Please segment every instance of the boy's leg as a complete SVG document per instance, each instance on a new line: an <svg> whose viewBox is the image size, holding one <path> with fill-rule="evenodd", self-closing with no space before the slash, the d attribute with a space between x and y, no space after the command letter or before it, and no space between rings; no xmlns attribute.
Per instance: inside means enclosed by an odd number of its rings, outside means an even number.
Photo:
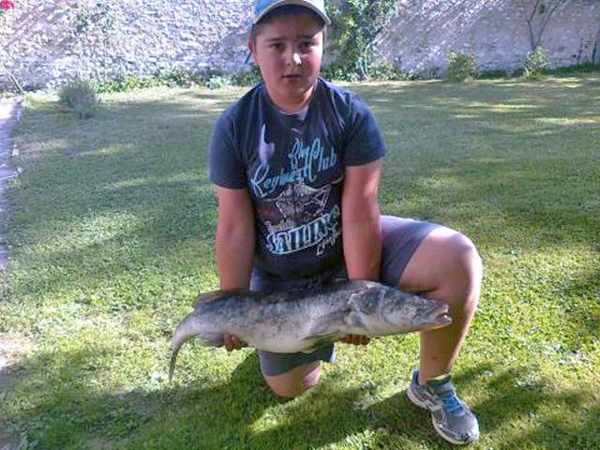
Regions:
<svg viewBox="0 0 600 450"><path fill-rule="evenodd" d="M296 397L302 394L307 390L317 385L321 374L320 361L314 361L314 362L302 365L280 375L270 376L263 374L265 380L271 389L277 396L285 398L291 398Z"/></svg>
<svg viewBox="0 0 600 450"><path fill-rule="evenodd" d="M430 410L434 428L445 439L456 444L466 444L479 438L479 427L476 417L457 395L449 374L460 350L477 305L482 274L481 261L471 241L459 233L447 228L427 223L382 216L383 245L382 262L382 279L389 284L398 283L402 289L417 292L430 298L439 299L448 303L453 321L451 325L440 329L421 332L421 349L420 370L414 373L407 394L412 403Z"/></svg>
<svg viewBox="0 0 600 450"><path fill-rule="evenodd" d="M449 373L458 355L475 312L479 297L482 274L482 265L478 253L469 239L457 232L444 227L440 227L431 232L421 243L409 261L399 281L401 289L421 292L429 298L442 300L449 304L452 324L446 327L421 332L419 383L428 380Z"/></svg>
<svg viewBox="0 0 600 450"><path fill-rule="evenodd" d="M264 351L258 351L261 371L267 384L276 395L287 398L297 397L318 383L321 373L320 361L335 362L335 348L332 344L320 348L310 353L303 353L283 354ZM323 275L323 280L314 279L306 280L298 280L290 282L279 280L255 268L252 274L250 285L251 289L256 291L267 290L276 288L290 290L297 290L321 284L324 280L329 279L335 272Z"/></svg>
<svg viewBox="0 0 600 450"><path fill-rule="evenodd" d="M320 348L310 353L304 353L282 354L263 351L258 351L260 362L261 371L266 382L276 395L289 398L298 396L318 383L321 374L320 361L333 362L335 359L335 349L333 344Z"/></svg>

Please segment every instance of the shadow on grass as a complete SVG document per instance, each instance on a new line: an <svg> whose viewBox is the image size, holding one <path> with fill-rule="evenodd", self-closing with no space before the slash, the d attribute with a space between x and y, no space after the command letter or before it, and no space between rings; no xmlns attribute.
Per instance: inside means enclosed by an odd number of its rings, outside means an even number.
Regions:
<svg viewBox="0 0 600 450"><path fill-rule="evenodd" d="M494 443L491 448L503 449L532 448L564 449L575 448L597 448L600 444L600 405L589 401L596 396L592 387L587 391L555 392L552 388L552 380L535 377L528 368L513 368L495 367L485 363L461 373L453 378L459 390L467 388L472 382L482 386L487 400L470 405L478 417L482 439ZM456 448L433 435L429 413L410 404L403 391L375 405L371 409L378 425L410 437L414 440L436 444L426 448ZM550 408L557 411L554 417L541 409ZM572 423L570 414L574 417L585 417L583 421ZM525 422L525 431L521 431L521 422ZM483 377L487 380L483 384L479 379ZM515 429L510 428L518 422Z"/></svg>
<svg viewBox="0 0 600 450"><path fill-rule="evenodd" d="M347 433L362 428L360 417L350 416L352 426L348 426L348 408L356 396L354 391L330 392L326 386L320 388L307 406L304 398L291 401L277 399L268 389L261 376L257 356L253 353L234 369L227 383L217 385L201 375L189 386L167 386L159 390L137 390L112 394L94 393L88 381L89 362L95 359L95 349L61 354L60 364L55 363L49 354L19 363L14 369L18 376L18 385L26 386L32 398L31 406L12 416L13 422L32 448L55 449L82 448L105 448L208 449L301 448L342 439ZM269 411L280 408L292 424L259 431L253 429L257 420Z"/></svg>
<svg viewBox="0 0 600 450"><path fill-rule="evenodd" d="M365 407L370 397L361 388L337 389L333 380L328 380L302 397L289 401L277 399L269 390L262 379L256 355L252 352L236 367L226 383L216 383L199 373L197 380L186 386L163 384L161 388L107 394L98 391L90 381L97 349L60 354L60 363L55 362L55 355L48 354L21 362L15 369L18 375L18 384L29 390L30 406L19 411L12 419L33 448L56 449L82 448L125 449L312 449L343 441L354 435L370 432L370 436L358 438L366 445L374 439L384 448L404 448L400 444L408 444L417 448L454 448L434 433L428 413L412 405L401 392ZM592 386L589 391L554 392L551 388L552 380L544 379L522 367L507 368L483 364L456 376L455 381L460 389L476 383L486 392L481 403L471 405L479 417L483 438L495 448L506 449L539 447L552 449L597 448L600 444L600 406L590 401L594 394ZM547 406L558 412L554 416L544 412ZM570 415L585 419L575 422L570 419ZM510 424L519 422L514 430Z"/></svg>
<svg viewBox="0 0 600 450"><path fill-rule="evenodd" d="M195 277L203 249L198 246L198 239L207 244L212 242L216 221L216 202L207 179L207 148L213 124L222 108L222 95L185 92L174 94L182 103L165 98L162 102L148 101L105 104L94 119L83 121L53 111L54 105L41 105L24 117L22 124L28 131L20 137L22 147L36 153L23 156L31 165L10 190L10 221L8 226L14 259L22 262L13 277L26 287L26 294L34 299L47 298L78 287L109 286L123 274L128 278L154 271L176 258L179 252L186 251L195 261L190 261L190 276ZM194 106L194 101L207 97L212 101L209 105Z"/></svg>

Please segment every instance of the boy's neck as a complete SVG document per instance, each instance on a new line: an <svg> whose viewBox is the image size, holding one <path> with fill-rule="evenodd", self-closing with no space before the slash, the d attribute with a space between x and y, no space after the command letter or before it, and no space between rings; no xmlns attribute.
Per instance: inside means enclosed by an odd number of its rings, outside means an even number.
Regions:
<svg viewBox="0 0 600 450"><path fill-rule="evenodd" d="M301 97L297 98L287 98L281 99L277 97L276 93L270 92L268 86L266 86L267 92L271 101L277 108L283 112L292 114L297 112L301 110L308 105L316 88L318 82L313 85L311 89L305 92Z"/></svg>

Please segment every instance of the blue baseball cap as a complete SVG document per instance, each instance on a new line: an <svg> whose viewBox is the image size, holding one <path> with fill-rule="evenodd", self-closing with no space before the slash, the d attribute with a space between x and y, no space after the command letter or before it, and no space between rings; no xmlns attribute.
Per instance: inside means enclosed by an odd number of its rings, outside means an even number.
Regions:
<svg viewBox="0 0 600 450"><path fill-rule="evenodd" d="M273 10L280 7L290 5L294 5L306 7L316 13L320 17L322 18L326 25L331 25L331 21L327 15L325 9L324 0L256 0L255 2L253 23L256 24L267 14Z"/></svg>

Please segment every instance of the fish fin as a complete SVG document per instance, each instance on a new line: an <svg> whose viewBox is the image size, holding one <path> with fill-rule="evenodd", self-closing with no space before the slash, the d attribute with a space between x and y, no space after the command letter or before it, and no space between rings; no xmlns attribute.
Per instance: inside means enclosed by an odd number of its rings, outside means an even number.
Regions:
<svg viewBox="0 0 600 450"><path fill-rule="evenodd" d="M218 300L229 296L233 294L246 294L252 291L241 289L233 289L229 290L218 290L211 292L199 294L196 298L193 303L193 307L196 308L201 305L213 302Z"/></svg>
<svg viewBox="0 0 600 450"><path fill-rule="evenodd" d="M351 311L350 309L344 309L327 314L316 318L311 328L310 333L306 340L316 340L310 348L304 351L306 353L310 353L323 346L328 345L336 341L340 336L340 329L345 325L346 317Z"/></svg>
<svg viewBox="0 0 600 450"><path fill-rule="evenodd" d="M313 336L306 339L317 339L310 348L309 348L300 352L303 353L309 354L320 348L333 343L339 338L338 333L332 333L330 334Z"/></svg>
<svg viewBox="0 0 600 450"><path fill-rule="evenodd" d="M336 327L335 324L341 325L345 323L345 318L350 311L348 308L343 310L334 312L315 318L312 326L310 330L310 335L309 339L319 336L328 336L333 334L331 330L339 331L339 326Z"/></svg>

